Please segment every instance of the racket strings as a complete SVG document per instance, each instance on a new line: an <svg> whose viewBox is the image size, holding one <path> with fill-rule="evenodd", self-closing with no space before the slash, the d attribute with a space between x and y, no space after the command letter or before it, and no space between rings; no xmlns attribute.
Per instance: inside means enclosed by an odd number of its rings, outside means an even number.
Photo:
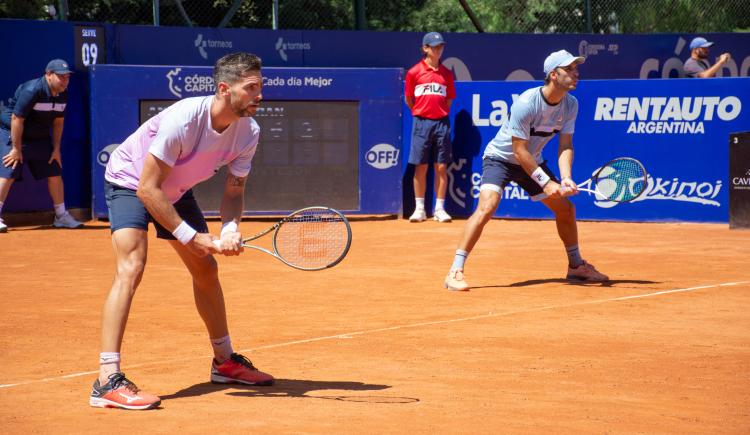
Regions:
<svg viewBox="0 0 750 435"><path fill-rule="evenodd" d="M349 228L343 217L333 212L326 210L306 210L288 217L281 226L275 236L276 249L279 256L289 263L301 268L310 269L324 268L337 262L347 250L349 241Z"/></svg>
<svg viewBox="0 0 750 435"><path fill-rule="evenodd" d="M613 161L604 166L598 173L595 180L595 189L600 199L605 200L621 202L630 201L641 195L647 186L647 174L644 167L638 161L628 158L621 158Z"/></svg>

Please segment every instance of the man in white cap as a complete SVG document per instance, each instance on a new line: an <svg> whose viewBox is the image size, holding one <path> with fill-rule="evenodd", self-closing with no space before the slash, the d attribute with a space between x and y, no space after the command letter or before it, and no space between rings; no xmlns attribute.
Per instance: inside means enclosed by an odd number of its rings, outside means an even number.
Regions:
<svg viewBox="0 0 750 435"><path fill-rule="evenodd" d="M585 61L585 57L576 57L563 49L550 54L544 61L545 82L543 86L534 87L523 92L512 105L509 118L504 122L494 139L489 142L483 155L483 172L477 209L467 222L448 275L445 279L445 288L456 291L464 291L470 288L464 277L464 266L466 259L478 240L484 227L495 213L506 185L512 181L517 183L533 198L541 200L555 215L558 233L565 247L569 264L566 279L587 282L605 282L609 278L583 259L578 246L578 236L574 204L565 197L578 193L576 182L571 179L573 155L572 137L578 110L578 101L568 92L576 89L579 78L578 66ZM558 180L542 158L542 149L559 132L558 165L562 181Z"/></svg>
<svg viewBox="0 0 750 435"><path fill-rule="evenodd" d="M689 78L710 78L715 77L717 73L723 65L731 59L730 53L724 53L719 56L716 63L712 67L708 59L709 49L715 43L707 41L704 37L696 37L690 42L691 56L684 64L683 68L685 76Z"/></svg>

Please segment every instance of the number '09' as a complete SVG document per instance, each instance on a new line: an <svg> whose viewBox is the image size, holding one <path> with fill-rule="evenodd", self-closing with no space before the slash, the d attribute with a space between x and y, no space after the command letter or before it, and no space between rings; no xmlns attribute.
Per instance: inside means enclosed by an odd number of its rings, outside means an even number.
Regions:
<svg viewBox="0 0 750 435"><path fill-rule="evenodd" d="M95 65L97 62L98 48L96 43L83 43L81 49L82 62L84 66Z"/></svg>

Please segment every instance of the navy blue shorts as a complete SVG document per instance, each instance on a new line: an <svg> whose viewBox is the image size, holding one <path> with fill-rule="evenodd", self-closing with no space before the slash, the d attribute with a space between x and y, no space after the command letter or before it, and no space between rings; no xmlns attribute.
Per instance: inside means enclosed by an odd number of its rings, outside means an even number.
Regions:
<svg viewBox="0 0 750 435"><path fill-rule="evenodd" d="M38 180L51 177L58 176L62 174L61 168L57 161L48 164L52 151L52 144L46 144L23 145L22 149L23 163L18 165L13 169L2 164L1 158L8 154L12 149L12 142L10 136L10 132L4 129L0 129L0 177L17 180L22 180L23 165L27 165L34 179Z"/></svg>
<svg viewBox="0 0 750 435"><path fill-rule="evenodd" d="M148 223L152 222L156 229L158 239L177 240L172 234L152 217L136 195L136 191L116 185L105 180L105 197L109 216L111 232L124 228L134 228L148 231ZM198 232L207 233L208 229L205 219L193 195L192 190L188 190L177 202L173 204L180 217Z"/></svg>
<svg viewBox="0 0 750 435"><path fill-rule="evenodd" d="M510 163L486 156L483 160L483 173L480 186L480 190L491 190L496 192L501 195L506 185L512 181L516 183L528 193L532 197L543 194L543 188L526 173L522 166ZM545 160L539 165L548 176L554 181L560 183L555 174L548 167Z"/></svg>
<svg viewBox="0 0 750 435"><path fill-rule="evenodd" d="M439 163L450 164L452 161L452 149L450 137L450 122L448 117L436 120L418 117L414 116L413 123L410 153L408 163L416 165L429 163L433 161Z"/></svg>

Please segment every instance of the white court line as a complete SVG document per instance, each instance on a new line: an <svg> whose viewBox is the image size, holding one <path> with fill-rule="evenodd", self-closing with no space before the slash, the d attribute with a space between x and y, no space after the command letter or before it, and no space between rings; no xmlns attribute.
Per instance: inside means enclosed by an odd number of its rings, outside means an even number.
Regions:
<svg viewBox="0 0 750 435"><path fill-rule="evenodd" d="M587 301L558 305L552 305L506 312L485 314L462 318L431 321L345 333L256 347L254 348L238 350L238 353L269 349L334 339L344 339L367 334L433 325L444 324L520 314L572 307L643 298L713 288L750 284L750 280L735 282L723 283L661 291L650 293ZM97 374L97 370L52 377L6 384L0 384L0 388L6 388L59 380ZM134 368L173 363L193 359L203 359L209 357L193 357L191 358L183 358L130 365L129 368Z"/></svg>

